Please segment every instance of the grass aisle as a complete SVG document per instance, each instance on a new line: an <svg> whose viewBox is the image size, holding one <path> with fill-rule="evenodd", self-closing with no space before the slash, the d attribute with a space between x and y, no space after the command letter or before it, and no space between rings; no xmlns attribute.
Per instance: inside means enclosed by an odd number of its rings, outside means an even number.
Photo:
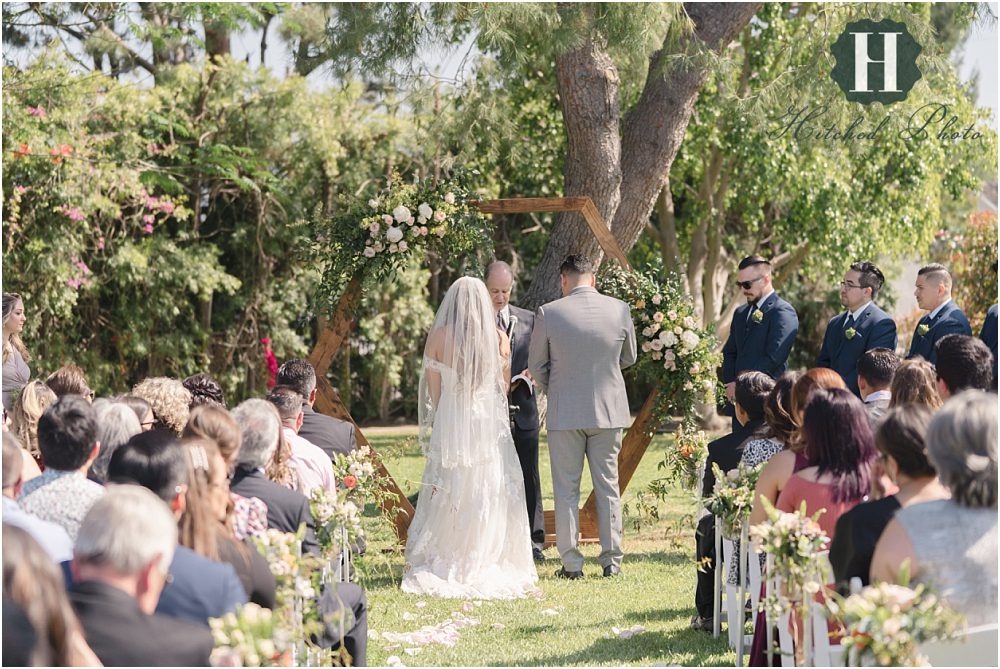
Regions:
<svg viewBox="0 0 1000 669"><path fill-rule="evenodd" d="M387 533L369 537L369 551L363 570L369 605L369 665L382 666L394 654L409 666L584 665L732 665L734 658L723 639L687 629L693 610L694 572L692 534L678 523L682 515L690 511L686 494L678 490L661 510L661 519L638 530L626 525L623 548L626 554L621 579L603 579L595 559L600 549L595 545L585 546L585 580L572 582L556 579L552 574L560 565L554 546L546 551L547 560L539 566L541 597L509 601L466 602L408 595L398 589L403 563L401 554L384 552L394 543ZM366 434L379 451L390 454L385 463L407 495L417 490L424 463L412 430L366 430ZM400 643L383 638L383 633L406 633L464 618L479 620L478 624L462 627L453 646L435 643L425 645ZM624 503L635 499L636 493L658 474L656 466L669 439L661 436L654 440L623 498ZM552 507L547 445L542 438L540 463L546 509ZM626 639L616 635L612 628L624 630L640 625L644 630ZM590 480L585 471L582 498L589 494Z"/></svg>

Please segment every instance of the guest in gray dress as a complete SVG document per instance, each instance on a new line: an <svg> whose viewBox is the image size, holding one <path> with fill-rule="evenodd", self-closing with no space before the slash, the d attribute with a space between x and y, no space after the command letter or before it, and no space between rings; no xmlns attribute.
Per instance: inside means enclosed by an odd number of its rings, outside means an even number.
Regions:
<svg viewBox="0 0 1000 669"><path fill-rule="evenodd" d="M22 298L18 293L2 293L2 332L3 336L2 373L2 398L3 408L8 412L12 407L12 394L23 388L30 378L30 369L26 363L32 359L20 337L26 320Z"/></svg>
<svg viewBox="0 0 1000 669"><path fill-rule="evenodd" d="M979 390L967 390L951 398L932 420L927 435L928 457L938 472L940 480L951 492L951 499L924 502L900 509L882 534L872 558L871 579L895 582L904 563L908 561L915 581L933 586L948 605L965 616L970 627L997 623L998 592L997 495L997 456L998 416L996 396Z"/></svg>

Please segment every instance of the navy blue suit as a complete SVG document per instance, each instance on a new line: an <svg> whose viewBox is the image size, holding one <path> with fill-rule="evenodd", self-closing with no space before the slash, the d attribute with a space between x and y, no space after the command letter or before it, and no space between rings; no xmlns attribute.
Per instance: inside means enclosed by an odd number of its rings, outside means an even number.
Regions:
<svg viewBox="0 0 1000 669"><path fill-rule="evenodd" d="M723 383L733 382L740 371L757 370L776 378L787 370L787 359L795 339L799 325L797 315L792 306L772 292L759 307L763 315L759 321L748 317L751 308L749 304L741 305L734 314L729 335L723 350Z"/></svg>
<svg viewBox="0 0 1000 669"><path fill-rule="evenodd" d="M949 301L938 313L934 319L929 319L929 314L920 319L912 340L911 346L907 357L911 358L919 355L933 364L936 363L936 356L935 345L940 339L949 334L962 334L971 337L971 327L969 321L961 310L953 301ZM920 334L920 328L925 325L929 328L926 334Z"/></svg>
<svg viewBox="0 0 1000 669"><path fill-rule="evenodd" d="M994 304L989 308L983 325L979 337L987 346L992 352L994 365L993 374L993 387L997 388L998 374L998 305Z"/></svg>
<svg viewBox="0 0 1000 669"><path fill-rule="evenodd" d="M829 321L820 353L815 366L830 368L839 374L852 392L860 397L857 379L857 362L865 352L874 348L887 348L894 351L897 344L897 328L894 320L874 303L870 303L853 324L854 338L848 339L846 334L849 311L839 314Z"/></svg>

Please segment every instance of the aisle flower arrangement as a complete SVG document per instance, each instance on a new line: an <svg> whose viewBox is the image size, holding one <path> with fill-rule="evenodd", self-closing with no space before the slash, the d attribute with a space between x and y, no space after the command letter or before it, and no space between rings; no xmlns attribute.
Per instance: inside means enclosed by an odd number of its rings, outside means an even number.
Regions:
<svg viewBox="0 0 1000 669"><path fill-rule="evenodd" d="M292 641L290 630L279 624L278 617L270 610L250 602L243 605L235 612L229 613L220 618L210 618L209 622L215 645L210 658L212 666L270 667L291 666L292 662L291 651Z"/></svg>
<svg viewBox="0 0 1000 669"><path fill-rule="evenodd" d="M921 643L952 638L965 626L963 618L944 604L938 596L921 584L912 589L906 586L880 582L845 598L836 596L828 601L827 606L832 618L841 623L846 630L841 644L847 645L851 666L928 666L927 658L919 654L918 647Z"/></svg>
<svg viewBox="0 0 1000 669"><path fill-rule="evenodd" d="M715 477L715 484L711 495L704 500L705 507L715 516L722 520L723 535L730 539L739 538L743 522L748 518L753 504L755 486L763 465L750 468L743 465L724 473L714 462L712 466Z"/></svg>
<svg viewBox="0 0 1000 669"><path fill-rule="evenodd" d="M357 504L349 498L350 490L340 490L335 494L318 486L311 491L310 506L315 523L315 530L317 541L325 558L333 559L345 545L363 535L360 510Z"/></svg>

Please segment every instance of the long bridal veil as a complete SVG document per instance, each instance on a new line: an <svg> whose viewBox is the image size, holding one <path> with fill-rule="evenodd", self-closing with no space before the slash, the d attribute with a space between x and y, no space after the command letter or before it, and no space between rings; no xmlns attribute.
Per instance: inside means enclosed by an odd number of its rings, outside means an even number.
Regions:
<svg viewBox="0 0 1000 669"><path fill-rule="evenodd" d="M438 439L440 463L443 468L465 467L495 456L495 449L487 447L491 443L480 430L508 425L504 372L499 352L499 338L495 326L495 315L486 287L479 279L464 277L457 280L448 291L436 315L428 340L436 333L444 342L438 362L425 356L420 377L418 402L419 438L423 453L427 455L436 412L444 405L448 411L447 425L437 425L448 430L447 439ZM447 380L442 377L439 363L444 365L453 376L453 386L449 389Z"/></svg>

